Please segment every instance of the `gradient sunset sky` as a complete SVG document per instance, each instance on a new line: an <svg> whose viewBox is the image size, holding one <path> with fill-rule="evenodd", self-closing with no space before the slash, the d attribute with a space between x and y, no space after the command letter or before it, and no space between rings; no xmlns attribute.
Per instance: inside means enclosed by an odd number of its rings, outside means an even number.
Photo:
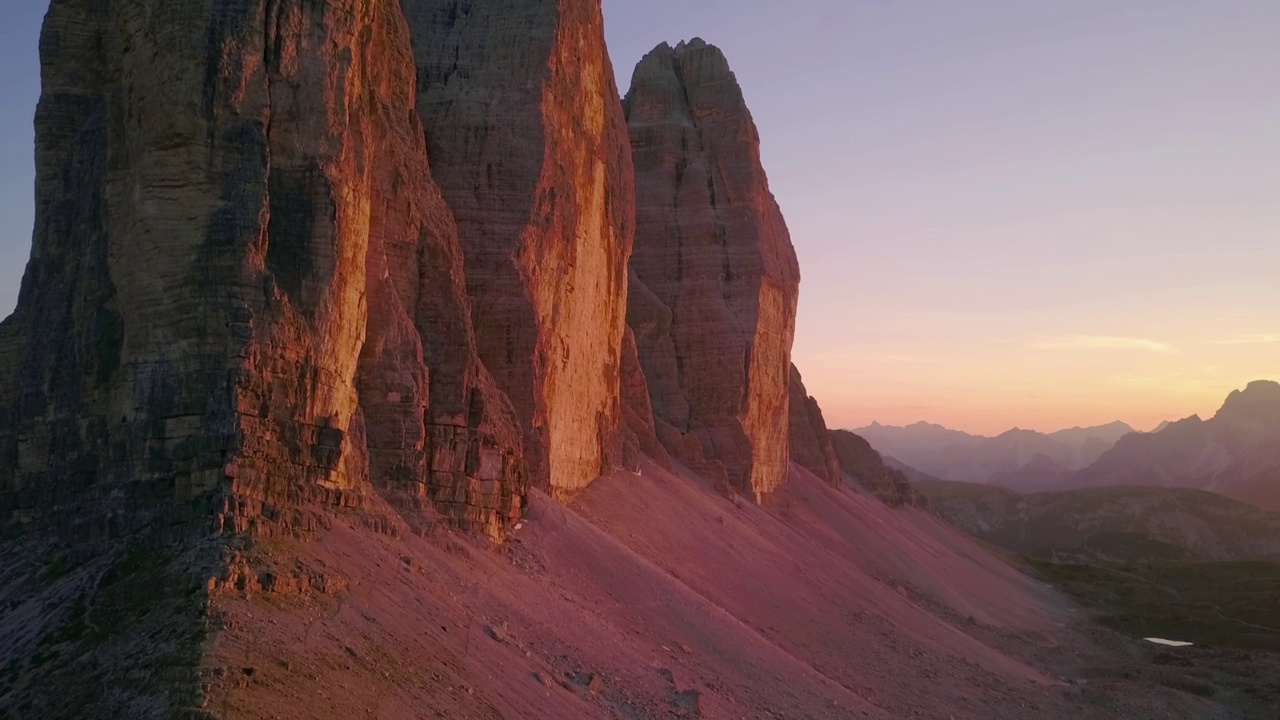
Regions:
<svg viewBox="0 0 1280 720"><path fill-rule="evenodd" d="M700 36L726 51L761 131L765 165L799 253L803 280L794 359L833 427L930 421L973 432L997 433L1015 426L1047 431L1120 419L1146 430L1162 420L1215 412L1228 392L1258 378L1280 378L1280 0L604 0L609 47L624 93L633 64L657 43ZM39 90L36 42L46 0L9 0L0 34L0 263L0 315L11 310L29 248L32 217L32 116Z"/></svg>

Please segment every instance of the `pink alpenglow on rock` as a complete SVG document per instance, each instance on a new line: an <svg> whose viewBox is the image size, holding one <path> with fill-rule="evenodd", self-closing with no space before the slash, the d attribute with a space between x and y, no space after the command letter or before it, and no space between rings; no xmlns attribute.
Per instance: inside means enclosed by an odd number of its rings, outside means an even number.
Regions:
<svg viewBox="0 0 1280 720"><path fill-rule="evenodd" d="M480 356L511 400L525 429L525 451L534 482L559 497L571 496L620 462L619 361L626 315L627 264L634 236L633 175L626 126L604 40L599 0L499 0L461 5L453 0L403 0L401 4L411 28L419 79L417 107L426 128L431 169L457 221Z"/></svg>
<svg viewBox="0 0 1280 720"><path fill-rule="evenodd" d="M790 358L800 274L786 224L770 191L760 159L758 134L735 77L719 49L696 39L674 48L663 43L638 63L625 104L636 173L636 243L631 265L635 279L629 292L628 320L635 332L640 361L649 383L658 435L671 454L695 470L739 492L763 499L782 483L788 472Z"/></svg>

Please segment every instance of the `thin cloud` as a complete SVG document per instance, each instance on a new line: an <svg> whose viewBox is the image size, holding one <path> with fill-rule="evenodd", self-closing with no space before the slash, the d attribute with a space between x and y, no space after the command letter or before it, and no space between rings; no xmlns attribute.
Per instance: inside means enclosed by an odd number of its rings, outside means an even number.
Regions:
<svg viewBox="0 0 1280 720"><path fill-rule="evenodd" d="M1032 343L1036 349L1075 350L1135 350L1160 353L1172 353L1177 351L1172 345L1141 338L1131 338L1111 336L1069 336L1065 337L1045 339Z"/></svg>
<svg viewBox="0 0 1280 720"><path fill-rule="evenodd" d="M1280 334L1254 334L1250 335L1242 335L1227 339L1212 341L1209 344L1218 345L1242 345L1263 344L1280 343Z"/></svg>
<svg viewBox="0 0 1280 720"><path fill-rule="evenodd" d="M906 355L883 355L884 360L902 363L922 363L931 364L943 362L942 359L935 357Z"/></svg>

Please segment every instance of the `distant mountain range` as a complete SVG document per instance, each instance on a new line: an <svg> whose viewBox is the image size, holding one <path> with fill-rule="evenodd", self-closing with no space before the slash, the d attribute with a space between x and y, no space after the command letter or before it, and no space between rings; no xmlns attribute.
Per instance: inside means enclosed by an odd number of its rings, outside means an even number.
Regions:
<svg viewBox="0 0 1280 720"><path fill-rule="evenodd" d="M1118 421L1107 425L1087 428L1077 427L1048 434L1016 428L995 437L978 436L923 422L904 427L885 426L878 423L852 431L867 440L892 465L894 461L927 475L954 481L997 483L1025 490L1031 490L1060 484L1075 471L1088 466L1112 447L1119 438L1135 432L1129 425ZM911 470L900 468L911 478Z"/></svg>
<svg viewBox="0 0 1280 720"><path fill-rule="evenodd" d="M1258 381L1249 384L1246 389L1232 392L1218 412L1209 421L1193 416L1170 424L1158 432L1125 436L1095 462L1070 476L1065 487L1095 487L1121 485L1136 485L1197 488L1212 491L1266 508L1280 511L1280 382Z"/></svg>
<svg viewBox="0 0 1280 720"><path fill-rule="evenodd" d="M885 456L885 462L914 481L937 479L993 484L1024 492L1119 486L1156 486L1207 490L1280 512L1280 383L1263 379L1231 393L1215 416L1206 421L1197 416L1162 425L1149 433L1137 432L1121 421L1094 428L1078 428L1047 434L1015 429L994 438L977 436L925 423L896 428L877 424L854 431Z"/></svg>

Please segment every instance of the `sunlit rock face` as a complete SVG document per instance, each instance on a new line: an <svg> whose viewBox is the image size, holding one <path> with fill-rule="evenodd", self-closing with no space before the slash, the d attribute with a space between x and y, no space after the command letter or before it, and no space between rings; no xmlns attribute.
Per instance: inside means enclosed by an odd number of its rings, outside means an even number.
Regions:
<svg viewBox="0 0 1280 720"><path fill-rule="evenodd" d="M44 91L37 114L37 215L33 247L17 310L0 328L0 506L7 520L66 519L60 530L74 537L108 537L154 522L174 533L187 526L271 533L291 523L292 509L309 502L355 508L376 488L409 503L435 499L453 519L496 528L518 512L524 475L514 415L477 358L453 220L430 176L421 126L413 112L415 71L406 24L397 4L383 0L181 3L54 0L41 40Z"/></svg>
<svg viewBox="0 0 1280 720"><path fill-rule="evenodd" d="M764 498L780 485L787 473L790 360L800 273L785 222L769 188L760 160L758 134L735 78L722 52L696 39L673 48L663 43L639 62L624 103L636 171L636 244L631 264L636 280L629 291L629 323L635 331L640 360L649 382L658 435L671 454L689 466L741 492Z"/></svg>
<svg viewBox="0 0 1280 720"><path fill-rule="evenodd" d="M595 0L512 0L461 4L452 0L401 0L412 33L418 72L418 110L426 127L431 168L457 221L480 356L510 397L526 430L525 448L534 481L561 497L571 495L620 462L619 362L624 330L627 266L634 235L633 177L626 126L605 47L600 3Z"/></svg>
<svg viewBox="0 0 1280 720"><path fill-rule="evenodd" d="M340 510L373 518L376 492L413 514L433 500L449 520L500 536L521 508L525 475L514 414L477 359L454 224L429 174L422 129L414 112L416 74L405 18L392 0L52 0L40 40L43 92L36 115L36 217L31 254L15 313L0 325L0 563L7 569L0 605L28 610L0 614L0 666L28 669L6 680L5 707L30 717L174 717L200 705L199 660L214 588L244 588L261 577L239 558L257 538L310 537ZM55 662L33 662L47 641L59 645Z"/></svg>

